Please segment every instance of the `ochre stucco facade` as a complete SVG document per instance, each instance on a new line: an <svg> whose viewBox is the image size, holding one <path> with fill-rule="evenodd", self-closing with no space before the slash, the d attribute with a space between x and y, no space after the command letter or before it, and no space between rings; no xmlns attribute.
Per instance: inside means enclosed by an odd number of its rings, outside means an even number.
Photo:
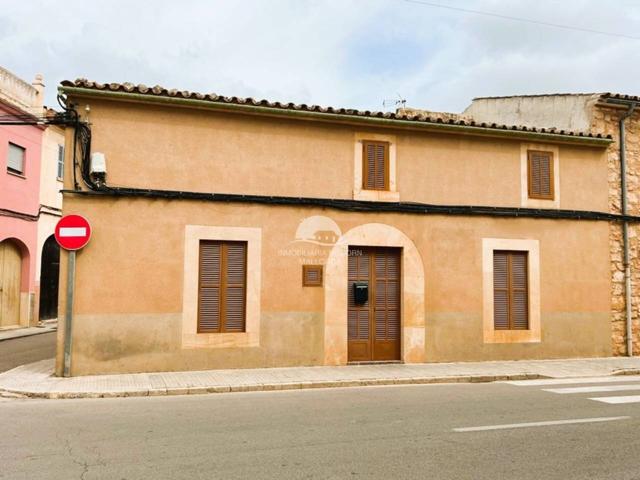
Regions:
<svg viewBox="0 0 640 480"><path fill-rule="evenodd" d="M92 223L92 242L77 255L72 374L346 364L346 249L352 245L402 248L401 305L401 362L430 362L606 356L611 354L609 222L587 220L351 211L311 206L65 194L64 212L84 215ZM353 188L358 140L370 136L391 139L395 152L395 195L377 200L523 208L521 146L535 144L530 138L496 138L466 134L410 131L215 112L199 109L102 99L88 95L69 96L82 110L89 104L93 151L106 154L108 185L186 191L349 199L362 195ZM188 242L208 233L249 242L247 319L252 335L226 334L228 338L199 340L193 332L193 289L188 271L197 271ZM539 336L488 341L485 329L487 262L482 250L492 241L524 241L536 254L537 301L530 301L538 316ZM536 143L556 149L558 160L558 207L565 210L608 211L607 167L604 147L567 143L561 136ZM308 218L324 218L338 230L337 241L319 244L299 238L299 229ZM324 264L323 287L303 287L301 276L303 263ZM72 189L71 150L66 160L65 187ZM63 254L61 285L65 285L67 256ZM62 351L59 347L57 369L61 373ZM61 348L64 330L60 328L58 341ZM61 288L61 313L66 308Z"/></svg>
<svg viewBox="0 0 640 480"><path fill-rule="evenodd" d="M607 150L607 158L609 190L609 212L621 214L620 119L625 118L625 135L627 199L628 214L636 215L640 212L640 180L637 173L640 169L640 115L636 107L629 116L629 106L607 103L607 98L618 95L596 94L563 94L484 98L474 99L473 103L465 110L465 114L472 116L478 121L489 122L510 122L521 125L563 129L572 129L610 135L613 141ZM611 223L610 234L611 293L612 348L614 355L629 355L625 295L625 271L623 257L623 236L621 223ZM638 244L639 232L637 222L629 224L629 256L631 283L630 309L632 354L637 355L640 351L640 296L637 289L640 284L640 258Z"/></svg>

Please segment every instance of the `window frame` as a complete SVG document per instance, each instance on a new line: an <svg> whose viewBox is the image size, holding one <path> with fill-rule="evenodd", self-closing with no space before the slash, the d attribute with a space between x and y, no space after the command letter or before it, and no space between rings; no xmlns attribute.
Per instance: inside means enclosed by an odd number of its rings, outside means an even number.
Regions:
<svg viewBox="0 0 640 480"><path fill-rule="evenodd" d="M247 275L248 265L247 261L248 241L212 240L200 239L199 242L198 265L198 298L197 321L197 334L245 333L247 321L246 315L247 311ZM209 329L205 329L201 326L200 315L202 280L201 268L202 256L202 248L203 244L218 244L220 247L220 261L219 282L218 286L219 292L218 303L219 301L219 325L217 330ZM228 278L226 271L228 256L228 247L232 244L240 244L244 245L243 272L244 276L242 285L243 289L242 324L242 330L226 330L226 303L229 285Z"/></svg>
<svg viewBox="0 0 640 480"><path fill-rule="evenodd" d="M7 173L16 176L24 178L26 177L25 172L26 174L26 157L27 157L26 153L27 149L24 147L13 142L9 141L7 147L7 170L6 168ZM18 171L14 169L9 166L9 158L12 146L22 151L22 170Z"/></svg>
<svg viewBox="0 0 640 480"><path fill-rule="evenodd" d="M525 250L493 250L494 269L493 274L494 308L494 330L507 331L523 331L530 330L530 318L529 306L530 302L529 281L529 252ZM496 254L502 254L507 255L507 284L506 291L508 299L507 303L508 307L507 322L507 328L500 328L496 325L495 310L495 294L496 290L506 290L501 288L496 287L496 283L495 260ZM513 314L514 292L523 290L526 294L526 328L516 328ZM514 255L522 255L525 257L526 275L526 285L524 289L515 289L513 285L513 259Z"/></svg>
<svg viewBox="0 0 640 480"><path fill-rule="evenodd" d="M64 145L58 144L57 169L57 171L56 176L57 180L62 181L64 177L64 163L65 149Z"/></svg>
<svg viewBox="0 0 640 480"><path fill-rule="evenodd" d="M554 163L554 152L546 150L527 149L527 174L528 198L532 199L553 201L555 198ZM533 192L532 158L534 154L543 154L548 157L549 167L549 179L548 179L550 190L549 194L537 194Z"/></svg>
<svg viewBox="0 0 640 480"><path fill-rule="evenodd" d="M369 131L355 131L354 135L353 148L354 146L352 167L353 174L352 178L353 184L352 199L362 201L395 202L400 201L400 194L398 190L397 179L397 139L396 135L376 133ZM388 166L389 170L388 177L388 190L369 190L363 189L363 154L364 152L363 143L365 141L385 142L389 144L388 155Z"/></svg>
<svg viewBox="0 0 640 480"><path fill-rule="evenodd" d="M184 248L182 294L182 311L180 315L182 335L181 349L202 349L251 348L260 346L262 271L262 227L250 227L199 225L189 224L184 226ZM198 311L199 248L200 240L247 241L245 320L245 332L217 333L197 333Z"/></svg>
<svg viewBox="0 0 640 480"><path fill-rule="evenodd" d="M536 239L482 238L481 244L482 260L482 327L483 343L488 344L541 343L541 301L540 242ZM516 251L528 251L528 257L528 322L529 330L495 330L494 325L494 257L493 253L495 250Z"/></svg>
<svg viewBox="0 0 640 480"><path fill-rule="evenodd" d="M390 191L390 142L386 141L363 139L362 144L362 189L365 191ZM383 163L384 168L383 177L383 186L380 188L367 186L367 182L369 170L367 159L367 146L374 146L372 147L382 146L384 154Z"/></svg>

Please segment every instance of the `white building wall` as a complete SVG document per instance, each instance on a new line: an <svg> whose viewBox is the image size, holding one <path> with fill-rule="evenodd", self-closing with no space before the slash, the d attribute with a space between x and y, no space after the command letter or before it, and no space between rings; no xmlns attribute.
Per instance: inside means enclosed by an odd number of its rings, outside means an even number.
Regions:
<svg viewBox="0 0 640 480"><path fill-rule="evenodd" d="M542 128L554 128L580 132L590 131L593 106L601 94L553 94L551 95L539 95L477 98L473 100L471 105L461 114L473 118L476 122L495 123Z"/></svg>
<svg viewBox="0 0 640 480"><path fill-rule="evenodd" d="M41 167L40 186L40 207L41 213L38 222L38 245L36 269L36 279L38 286L40 280L41 258L43 245L47 238L54 233L55 226L61 215L62 203L62 195L60 192L63 187L62 179L58 178L57 174L58 154L58 149L60 145L64 147L64 130L57 126L49 126L44 133L43 137Z"/></svg>

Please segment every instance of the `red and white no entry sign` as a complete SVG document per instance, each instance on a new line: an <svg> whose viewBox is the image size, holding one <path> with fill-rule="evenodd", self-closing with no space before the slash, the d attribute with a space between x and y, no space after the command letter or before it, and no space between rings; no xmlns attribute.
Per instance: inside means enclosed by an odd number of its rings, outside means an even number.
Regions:
<svg viewBox="0 0 640 480"><path fill-rule="evenodd" d="M55 229L55 238L60 247L67 250L78 250L86 246L89 241L91 234L91 228L88 221L83 217L79 215L68 215L61 218L58 222Z"/></svg>

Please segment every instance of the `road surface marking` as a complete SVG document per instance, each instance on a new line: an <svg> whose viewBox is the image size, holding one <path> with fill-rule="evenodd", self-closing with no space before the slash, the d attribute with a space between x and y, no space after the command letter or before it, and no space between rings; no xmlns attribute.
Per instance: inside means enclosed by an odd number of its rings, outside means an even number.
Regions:
<svg viewBox="0 0 640 480"><path fill-rule="evenodd" d="M598 401L600 402L612 404L638 403L640 402L640 395L636 395L634 396L622 396L600 397L590 398L590 400Z"/></svg>
<svg viewBox="0 0 640 480"><path fill-rule="evenodd" d="M454 428L453 431L458 432L468 432L483 431L522 428L537 427L574 424L595 423L629 419L629 416L618 416L616 417L600 417L564 420L536 422L498 425L472 427Z"/></svg>
<svg viewBox="0 0 640 480"><path fill-rule="evenodd" d="M503 383L520 386L537 386L554 385L575 384L598 383L636 382L640 382L640 375L633 376L629 375L621 375L619 376L592 377L564 378L531 380L505 381Z"/></svg>
<svg viewBox="0 0 640 480"><path fill-rule="evenodd" d="M617 391L627 391L640 390L640 385L637 384L633 385L616 385L600 386L578 387L563 388L553 389L543 389L543 391L548 392L560 394L587 393L612 392Z"/></svg>
<svg viewBox="0 0 640 480"><path fill-rule="evenodd" d="M87 234L86 227L61 227L59 230L59 237L85 237Z"/></svg>

